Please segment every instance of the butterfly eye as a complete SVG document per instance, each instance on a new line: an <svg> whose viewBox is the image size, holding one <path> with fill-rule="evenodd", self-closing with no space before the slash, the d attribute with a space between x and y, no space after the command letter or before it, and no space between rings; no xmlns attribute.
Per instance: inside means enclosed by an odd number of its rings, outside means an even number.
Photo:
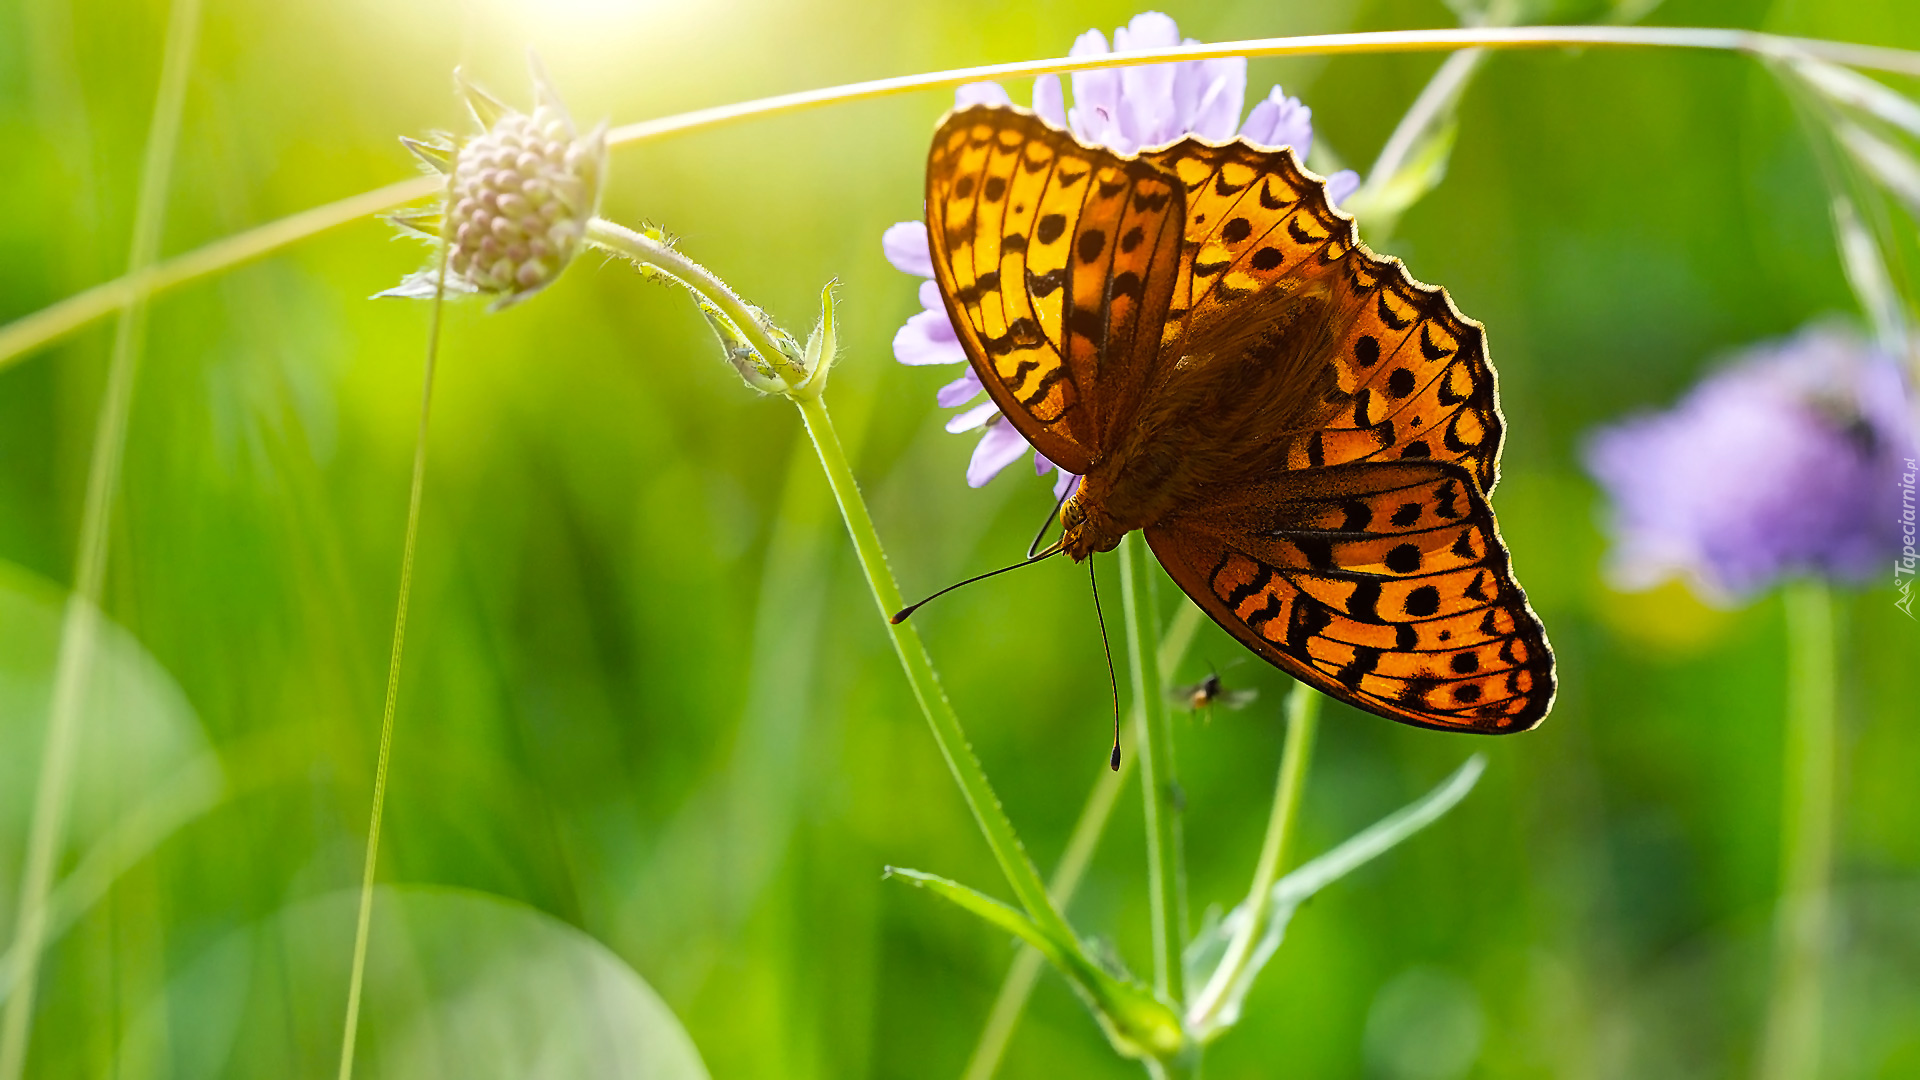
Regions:
<svg viewBox="0 0 1920 1080"><path fill-rule="evenodd" d="M1078 500L1074 499L1066 502L1061 509L1061 518L1064 528L1070 531L1080 528L1085 523L1085 513Z"/></svg>

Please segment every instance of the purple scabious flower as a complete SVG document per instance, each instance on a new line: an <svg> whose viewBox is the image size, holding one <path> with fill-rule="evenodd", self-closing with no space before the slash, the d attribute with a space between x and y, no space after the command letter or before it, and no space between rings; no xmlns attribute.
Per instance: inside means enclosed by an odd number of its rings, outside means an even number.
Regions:
<svg viewBox="0 0 1920 1080"><path fill-rule="evenodd" d="M1815 325L1790 338L1755 346L1700 382L1671 410L1634 416L1591 434L1583 451L1586 466L1608 496L1613 539L1609 575L1623 588L1643 590L1673 576L1688 579L1706 599L1729 603L1751 597L1786 576L1811 575L1856 582L1878 571L1899 551L1900 473L1915 444L1900 366L1840 327Z"/></svg>
<svg viewBox="0 0 1920 1080"><path fill-rule="evenodd" d="M1291 145L1302 160L1313 142L1311 110L1275 85L1242 120L1246 86L1246 59L1236 57L1075 73L1071 77L1074 104L1067 107L1058 75L1045 75L1034 80L1032 109L1052 124L1074 131L1082 140L1126 154L1193 135L1222 142L1238 134L1266 146ZM967 364L967 359L938 292L924 221L909 221L890 226L881 238L884 255L898 269L925 279L918 292L924 310L908 319L893 338L896 360L907 365ZM965 409L947 421L948 432L984 431L967 469L967 483L977 488L1032 449L989 399ZM1114 32L1112 51L1164 48L1196 42L1181 38L1172 17L1147 11ZM985 389L969 366L961 376L937 390L936 401L944 409L970 405ZM980 82L956 89L956 106L1012 103L1009 94L996 82ZM1068 55L1075 57L1107 53L1108 41L1099 31L1090 29L1076 40ZM1346 169L1328 179L1328 196L1337 204L1359 187L1358 174ZM1054 483L1056 495L1063 494L1076 478L1062 470ZM1035 472L1043 476L1056 467L1035 450Z"/></svg>

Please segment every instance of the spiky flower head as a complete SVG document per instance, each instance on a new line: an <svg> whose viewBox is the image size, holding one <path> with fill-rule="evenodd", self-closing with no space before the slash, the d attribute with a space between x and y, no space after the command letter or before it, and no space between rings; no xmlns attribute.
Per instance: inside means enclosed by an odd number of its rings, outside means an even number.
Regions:
<svg viewBox="0 0 1920 1080"><path fill-rule="evenodd" d="M595 215L606 169L605 124L581 136L537 59L530 59L535 105L530 115L511 108L456 74L456 83L481 130L479 134L462 138L442 134L429 141L401 140L432 170L449 178L442 204L424 210L395 214L392 220L406 232L446 245L446 292L493 295L495 310L527 298L554 280L578 252L588 221ZM440 281L439 260L379 295L432 298Z"/></svg>

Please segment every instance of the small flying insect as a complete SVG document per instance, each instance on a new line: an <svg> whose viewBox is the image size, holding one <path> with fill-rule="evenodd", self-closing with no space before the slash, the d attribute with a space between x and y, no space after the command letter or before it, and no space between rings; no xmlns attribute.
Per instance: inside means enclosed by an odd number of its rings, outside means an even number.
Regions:
<svg viewBox="0 0 1920 1080"><path fill-rule="evenodd" d="M1205 709L1211 711L1216 705L1232 709L1241 709L1258 697L1258 690L1254 688L1226 689L1217 672L1210 672L1208 676L1199 683L1181 687L1170 688L1167 692L1174 704L1195 712Z"/></svg>

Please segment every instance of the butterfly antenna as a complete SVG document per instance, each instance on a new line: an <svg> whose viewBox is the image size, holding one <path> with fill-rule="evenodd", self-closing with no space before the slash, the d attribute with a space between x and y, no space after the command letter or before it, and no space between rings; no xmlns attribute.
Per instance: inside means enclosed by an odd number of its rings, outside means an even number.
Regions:
<svg viewBox="0 0 1920 1080"><path fill-rule="evenodd" d="M1060 511L1066 500L1073 492L1074 486L1070 483L1059 496L1053 509L1037 531L1027 551L1027 558L1032 559L1036 557L1046 533L1055 521L1059 519Z"/></svg>
<svg viewBox="0 0 1920 1080"><path fill-rule="evenodd" d="M1121 761L1121 752L1119 739L1120 717L1117 683L1110 645L1098 596L1097 577L1093 571L1093 561L1090 556L1087 561L1096 616L1099 623L1108 670L1114 710L1112 750L1109 763L1112 770L1118 772Z"/></svg>
<svg viewBox="0 0 1920 1080"><path fill-rule="evenodd" d="M1044 551L1010 565L981 574L950 585L895 613L890 618L890 623L897 625L903 622L921 607L938 597L961 587L1013 570L1036 563L1064 551L1064 538Z"/></svg>

